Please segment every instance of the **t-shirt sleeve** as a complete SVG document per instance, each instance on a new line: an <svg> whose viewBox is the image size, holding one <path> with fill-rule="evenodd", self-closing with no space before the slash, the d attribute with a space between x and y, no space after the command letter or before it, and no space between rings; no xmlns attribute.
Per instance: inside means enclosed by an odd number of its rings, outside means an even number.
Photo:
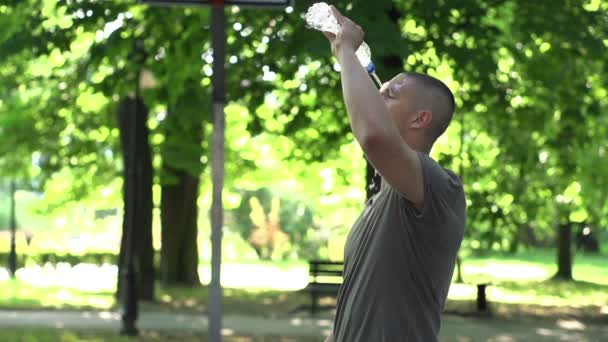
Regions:
<svg viewBox="0 0 608 342"><path fill-rule="evenodd" d="M424 196L422 211L416 209L412 202L406 201L409 210L415 211L417 217L426 221L440 216L441 212L451 207L451 201L458 200L458 193L462 192L462 186L460 180L456 175L446 170L428 155L420 152L417 152L422 167Z"/></svg>

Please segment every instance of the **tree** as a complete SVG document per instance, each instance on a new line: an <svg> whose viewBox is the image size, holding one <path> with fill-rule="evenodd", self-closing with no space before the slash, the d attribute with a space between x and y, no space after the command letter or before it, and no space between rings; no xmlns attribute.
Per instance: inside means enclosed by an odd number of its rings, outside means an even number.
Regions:
<svg viewBox="0 0 608 342"><path fill-rule="evenodd" d="M511 250L543 243L556 236L556 227L588 221L597 227L606 222L607 205L601 205L606 171L596 161L604 156L606 147L606 121L600 114L606 110L606 56L607 5L594 0L584 4L562 0L549 4L519 0L478 0L462 2L380 0L337 4L366 29L367 39L383 80L404 68L439 76L455 91L458 107L455 120L447 134L438 142L432 154L444 165L455 170L462 168L469 205L465 247L473 251ZM211 59L207 9L152 8L127 1L102 2L44 1L41 8L36 1L14 1L1 9L0 23L7 28L0 36L0 80L3 85L0 123L2 139L18 147L15 151L3 147L0 165L5 171L17 164L22 172L32 172L42 179L68 166L78 174L70 199L85 195L90 184L102 184L118 174L117 161L118 142L113 119L116 99L124 98L132 87L129 80L138 67L127 58L134 40L141 38L152 57L144 65L157 77L159 86L144 95L151 112L151 148L163 161L155 165L163 192L161 201L166 265L188 261L188 270L165 279L196 283L196 202L209 154ZM285 156L304 169L319 161L335 166L353 139L341 97L338 72L325 40L319 33L306 28L300 15L313 1L297 1L293 13L231 10L228 21L228 101L247 109L246 124L250 139L260 136L280 137ZM228 152L227 189L260 164L233 145ZM40 168L30 168L32 156L40 156ZM466 115L465 125L461 127L460 115ZM372 173L361 166L360 174Z"/></svg>
<svg viewBox="0 0 608 342"><path fill-rule="evenodd" d="M587 132L595 130L588 123L595 121L605 107L605 99L591 95L587 91L597 72L605 68L605 57L607 48L600 33L608 29L605 6L596 8L561 1L550 4L520 2L514 8L512 31L515 42L510 49L513 57L513 68L522 86L511 94L510 99L514 114L526 114L528 120L519 122L519 130L527 132L542 143L537 150L541 163L546 165L550 178L545 178L547 187L552 191L557 219L558 270L555 278L572 280L571 230L574 223L586 219L585 215L576 214L583 203L576 199L580 190L580 182L583 164L577 163L578 156L590 156L584 146L590 143L591 137ZM523 13L548 12L557 8L560 14L541 21L529 15L525 20ZM583 30L569 30L571 26L587 28ZM605 80L598 80L600 85L605 84ZM602 182L601 177L593 182ZM596 135L596 139L606 139ZM552 70L561 70L557 74Z"/></svg>
<svg viewBox="0 0 608 342"><path fill-rule="evenodd" d="M135 254L137 262L139 281L138 292L141 299L150 301L154 300L155 277L154 252L152 241L152 216L153 206L152 189L153 173L151 152L148 140L149 135L147 126L148 112L142 98L123 98L118 109L118 119L121 135L121 146L123 158L123 187L124 209L122 234L120 251L118 261L119 274L117 288L117 297L120 297L121 285L123 280L122 271L126 264L126 253L129 247L127 238L131 214L134 215ZM133 132L136 132L136 154L132 155L130 142ZM132 196L137 196L136 200L137 208L131 208L131 202ZM133 127L132 115L137 115L137 126ZM130 167L135 167L135 175L129 174ZM132 186L131 182L135 182L135 193L131 192Z"/></svg>
<svg viewBox="0 0 608 342"><path fill-rule="evenodd" d="M18 135L15 131L7 132L8 138L15 138L27 143L21 145L27 148L14 155L16 159L27 162L31 156L38 169L41 186L57 172L68 167L76 176L72 186L59 203L51 203L50 210L68 201L81 199L99 185L106 184L118 174L117 162L114 156L118 155L118 140L111 130L117 124L114 116L115 106L109 99L115 96L119 97L132 89L133 77L115 78L111 80L118 89L103 82L106 74L113 68L104 57L96 54L108 47L112 48L116 40L109 34L96 45L94 32L108 34L104 25L112 14L124 11L127 7L122 3L109 6L92 2L81 3L44 1L26 1L12 3L2 8L14 23L2 39L6 70L23 86L10 94L13 99L28 99L20 116L16 116L14 123L30 129ZM153 299L153 284L148 281L154 279L151 231L151 206L144 200L139 211L142 225L140 243L140 261L144 299ZM148 187L142 186L143 199L151 196L151 183ZM21 70L14 68L11 64L12 60L18 61ZM142 185L151 174L145 173Z"/></svg>
<svg viewBox="0 0 608 342"><path fill-rule="evenodd" d="M566 227L584 217L580 201L570 200L566 206L554 202L561 198L563 202L567 188L581 181L585 160L594 159L583 146L590 145L589 132L596 132L594 117L605 108L605 94L587 95L590 84L600 90L606 80L597 76L605 66L606 45L601 32L606 32L606 7L595 0L585 5L563 1L545 3L518 1L471 1L466 3L420 2L402 2L405 9L405 31L410 39L420 43L408 59L408 65L437 73L445 63L455 79L460 113L466 114L468 126L464 136L466 145L463 161L466 167L465 185L469 199L469 227L467 231L467 244L484 250L505 246L512 250L516 249L519 242L534 243L534 234L547 234L551 225ZM564 246L570 246L568 232L562 234L559 268L566 269L571 260ZM439 157L449 164L453 156L439 151ZM594 151L600 152L603 143L596 143ZM590 184L601 184L605 182L597 177ZM550 222L554 213L562 223ZM594 133L594 139L606 140ZM552 15L557 7L559 15ZM581 26L584 30L570 30Z"/></svg>
<svg viewBox="0 0 608 342"><path fill-rule="evenodd" d="M198 198L199 194L199 177L203 166L200 162L203 153L202 144L204 131L202 125L204 119L199 109L208 107L209 102L200 98L196 91L202 92L194 83L177 102L176 106L170 109L164 122L165 138L162 148L163 163L162 176L163 180L161 200L162 243L161 248L161 279L165 284L178 283L193 285L199 285L198 267L199 257L197 239Z"/></svg>
<svg viewBox="0 0 608 342"><path fill-rule="evenodd" d="M262 259L283 258L290 256L287 252L295 254L300 258L318 258L318 230L315 226L313 212L304 200L293 195L282 193L266 188L261 188L253 191L241 190L241 198L240 205L231 211L231 227L239 233L245 241L249 242ZM282 241L284 245L277 244L277 241Z"/></svg>

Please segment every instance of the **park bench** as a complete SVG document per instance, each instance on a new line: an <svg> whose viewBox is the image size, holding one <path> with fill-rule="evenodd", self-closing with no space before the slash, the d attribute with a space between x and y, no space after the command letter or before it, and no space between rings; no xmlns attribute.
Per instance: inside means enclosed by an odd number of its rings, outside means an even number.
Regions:
<svg viewBox="0 0 608 342"><path fill-rule="evenodd" d="M336 297L342 283L342 278L344 265L343 262L339 262L323 260L313 260L309 262L309 284L302 290L310 294L311 302L309 308L311 315L322 309L330 308L327 306L321 306L319 300L323 297L331 296ZM476 287L476 308L478 313L488 313L488 303L486 293L486 288L492 284L488 282L479 281L474 283Z"/></svg>
<svg viewBox="0 0 608 342"><path fill-rule="evenodd" d="M321 306L319 300L323 297L329 296L336 297L342 282L342 277L344 265L343 262L339 262L323 260L313 260L309 262L309 284L302 290L309 293L310 293L311 303L309 308L312 315L320 309L326 308L326 306Z"/></svg>
<svg viewBox="0 0 608 342"><path fill-rule="evenodd" d="M492 285L489 278L483 274L478 274L476 275L471 275L471 278L464 282L466 284L471 285L476 287L476 295L475 304L476 312L482 314L489 313L489 309L488 304L486 292L487 288Z"/></svg>
<svg viewBox="0 0 608 342"><path fill-rule="evenodd" d="M486 293L486 288L491 284L484 282L480 283L475 284L477 288L476 307L478 312L483 313L488 312L488 307Z"/></svg>

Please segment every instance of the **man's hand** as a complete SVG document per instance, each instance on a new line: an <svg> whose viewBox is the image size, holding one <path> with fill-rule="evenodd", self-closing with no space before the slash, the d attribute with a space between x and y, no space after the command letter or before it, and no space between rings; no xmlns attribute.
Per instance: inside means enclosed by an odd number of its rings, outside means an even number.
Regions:
<svg viewBox="0 0 608 342"><path fill-rule="evenodd" d="M332 51L335 56L338 56L341 49L346 49L356 51L363 42L364 32L361 27L348 18L344 16L332 5L331 8L336 19L341 28L337 35L329 32L324 32L325 35L331 43Z"/></svg>

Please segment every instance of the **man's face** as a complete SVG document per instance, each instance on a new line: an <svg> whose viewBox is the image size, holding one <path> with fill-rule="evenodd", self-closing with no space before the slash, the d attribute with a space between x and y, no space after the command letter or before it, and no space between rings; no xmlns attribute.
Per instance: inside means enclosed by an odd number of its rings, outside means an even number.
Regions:
<svg viewBox="0 0 608 342"><path fill-rule="evenodd" d="M407 123L412 115L414 115L416 111L415 104L415 88L412 80L407 78L405 74L399 74L391 80L383 85L380 90L380 94L384 100L394 122L400 129L407 127Z"/></svg>

